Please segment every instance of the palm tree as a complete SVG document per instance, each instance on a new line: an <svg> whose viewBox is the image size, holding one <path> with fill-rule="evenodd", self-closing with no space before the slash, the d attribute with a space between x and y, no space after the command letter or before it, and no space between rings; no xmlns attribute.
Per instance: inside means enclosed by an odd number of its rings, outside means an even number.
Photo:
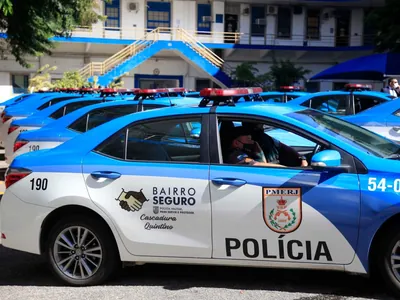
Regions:
<svg viewBox="0 0 400 300"><path fill-rule="evenodd" d="M245 62L236 66L236 68L232 71L231 75L236 82L236 85L245 86L252 86L257 82L255 74L259 71L256 67L253 66L257 63L249 62Z"/></svg>
<svg viewBox="0 0 400 300"><path fill-rule="evenodd" d="M302 79L306 79L304 75L311 73L311 70L306 69L302 66L298 67L292 62L289 59L285 60L280 60L279 62L274 59L273 64L270 68L270 72L269 73L275 84L275 87L278 88L281 86L287 86L292 85L296 82Z"/></svg>

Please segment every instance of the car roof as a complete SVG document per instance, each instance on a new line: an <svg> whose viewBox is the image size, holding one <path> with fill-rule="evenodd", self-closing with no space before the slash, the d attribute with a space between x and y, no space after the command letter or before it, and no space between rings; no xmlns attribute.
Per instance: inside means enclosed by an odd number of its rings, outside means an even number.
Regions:
<svg viewBox="0 0 400 300"><path fill-rule="evenodd" d="M48 107L42 110L36 112L32 115L29 117L41 117L48 116L59 109L64 107L72 103L77 103L85 101L100 101L103 99L99 98L89 98L83 97L85 98L76 98L64 101L61 102ZM106 99L105 101L113 102L110 98L110 100Z"/></svg>
<svg viewBox="0 0 400 300"><path fill-rule="evenodd" d="M111 135L116 131L123 128L133 122L145 119L153 119L170 116L190 115L203 114L208 114L210 111L210 107L183 107L168 107L135 113L120 117L103 124L73 139L74 141L70 140L67 144L63 144L59 146L61 151L66 148L71 147L75 147L85 141L89 148L91 147L93 142L95 143ZM305 107L299 106L288 106L285 104L268 104L261 102L249 102L238 104L230 109L229 108L230 106L217 107L217 110L227 109L231 112L237 112L240 108L240 113L252 115L256 114L260 114L264 116L280 120L284 118L284 114L306 109ZM80 140L82 135L86 136L82 141ZM79 147L87 147L82 145ZM288 121L290 119L286 117Z"/></svg>
<svg viewBox="0 0 400 300"><path fill-rule="evenodd" d="M144 105L163 105L167 108L170 104L170 100L174 104L178 106L187 105L198 105L199 101L197 98L189 99L181 97L173 97L169 98L163 98L140 100L122 100L99 103L83 107L68 114L43 127L43 128L56 127L65 127L82 116L94 110L104 108L117 106L136 105L140 103Z"/></svg>

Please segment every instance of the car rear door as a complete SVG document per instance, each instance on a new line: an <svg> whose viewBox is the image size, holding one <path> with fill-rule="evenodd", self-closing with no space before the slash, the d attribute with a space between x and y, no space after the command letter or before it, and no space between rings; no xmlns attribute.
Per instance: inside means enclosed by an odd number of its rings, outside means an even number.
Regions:
<svg viewBox="0 0 400 300"><path fill-rule="evenodd" d="M209 183L209 167L207 135L208 116L196 115L173 117L134 123L108 138L83 159L83 172L89 193L93 202L110 216L117 228L129 252L135 255L143 255L163 257L182 257L211 258L211 209ZM184 130L176 130L177 127L193 126L192 122L201 128L200 138L196 141L187 139Z"/></svg>

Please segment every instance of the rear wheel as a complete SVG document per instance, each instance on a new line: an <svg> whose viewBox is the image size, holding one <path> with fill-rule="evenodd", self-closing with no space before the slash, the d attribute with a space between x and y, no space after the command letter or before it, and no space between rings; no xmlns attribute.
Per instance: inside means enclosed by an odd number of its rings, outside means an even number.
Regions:
<svg viewBox="0 0 400 300"><path fill-rule="evenodd" d="M47 258L51 268L58 278L68 284L77 286L94 285L102 283L111 277L116 271L121 264L115 243L109 229L101 222L95 219L82 216L75 216L60 220L51 230L47 244Z"/></svg>

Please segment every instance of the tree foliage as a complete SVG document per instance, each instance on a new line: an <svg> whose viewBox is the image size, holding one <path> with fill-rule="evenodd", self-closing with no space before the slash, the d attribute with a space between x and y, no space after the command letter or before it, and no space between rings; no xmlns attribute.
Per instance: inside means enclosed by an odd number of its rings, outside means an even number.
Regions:
<svg viewBox="0 0 400 300"><path fill-rule="evenodd" d="M78 71L71 71L69 72L65 72L60 80L55 81L53 88L75 88L88 87L90 86L86 79L82 77Z"/></svg>
<svg viewBox="0 0 400 300"><path fill-rule="evenodd" d="M28 89L31 93L39 91L39 90L50 89L54 86L51 82L51 76L49 72L51 72L57 69L57 67L55 66L51 67L47 64L36 71L35 75L29 79L29 85Z"/></svg>
<svg viewBox="0 0 400 300"><path fill-rule="evenodd" d="M400 13L400 4L399 0L385 0L385 6L381 7L374 8L366 17L366 23L374 29L376 33L376 36L374 40L375 48L375 52L384 52L388 51L395 52L400 52L400 21L399 17Z"/></svg>
<svg viewBox="0 0 400 300"><path fill-rule="evenodd" d="M98 5L99 1L110 2L110 0L4 0L0 0L0 31L4 31L7 35L6 40L10 46L11 53L22 66L30 67L25 58L27 55L38 56L44 54L51 54L51 51L54 47L54 42L49 39L53 37L69 37L73 29L77 26L87 26L105 18L97 13L92 9Z"/></svg>
<svg viewBox="0 0 400 300"><path fill-rule="evenodd" d="M269 72L262 74L256 74L260 72L255 66L256 63L248 62L240 64L236 67L232 73L232 75L237 84L243 86L258 86L263 87L263 90L270 89L272 84L277 88L281 86L285 86L292 85L300 80L305 79L305 75L309 74L311 71L301 66L297 66L289 60L279 60L281 61L274 60Z"/></svg>
<svg viewBox="0 0 400 300"><path fill-rule="evenodd" d="M304 80L307 74L311 73L311 70L306 69L301 66L297 66L292 61L288 60L279 60L281 61L274 60L269 73L275 84L276 89L281 86L287 86L292 85L300 80Z"/></svg>

